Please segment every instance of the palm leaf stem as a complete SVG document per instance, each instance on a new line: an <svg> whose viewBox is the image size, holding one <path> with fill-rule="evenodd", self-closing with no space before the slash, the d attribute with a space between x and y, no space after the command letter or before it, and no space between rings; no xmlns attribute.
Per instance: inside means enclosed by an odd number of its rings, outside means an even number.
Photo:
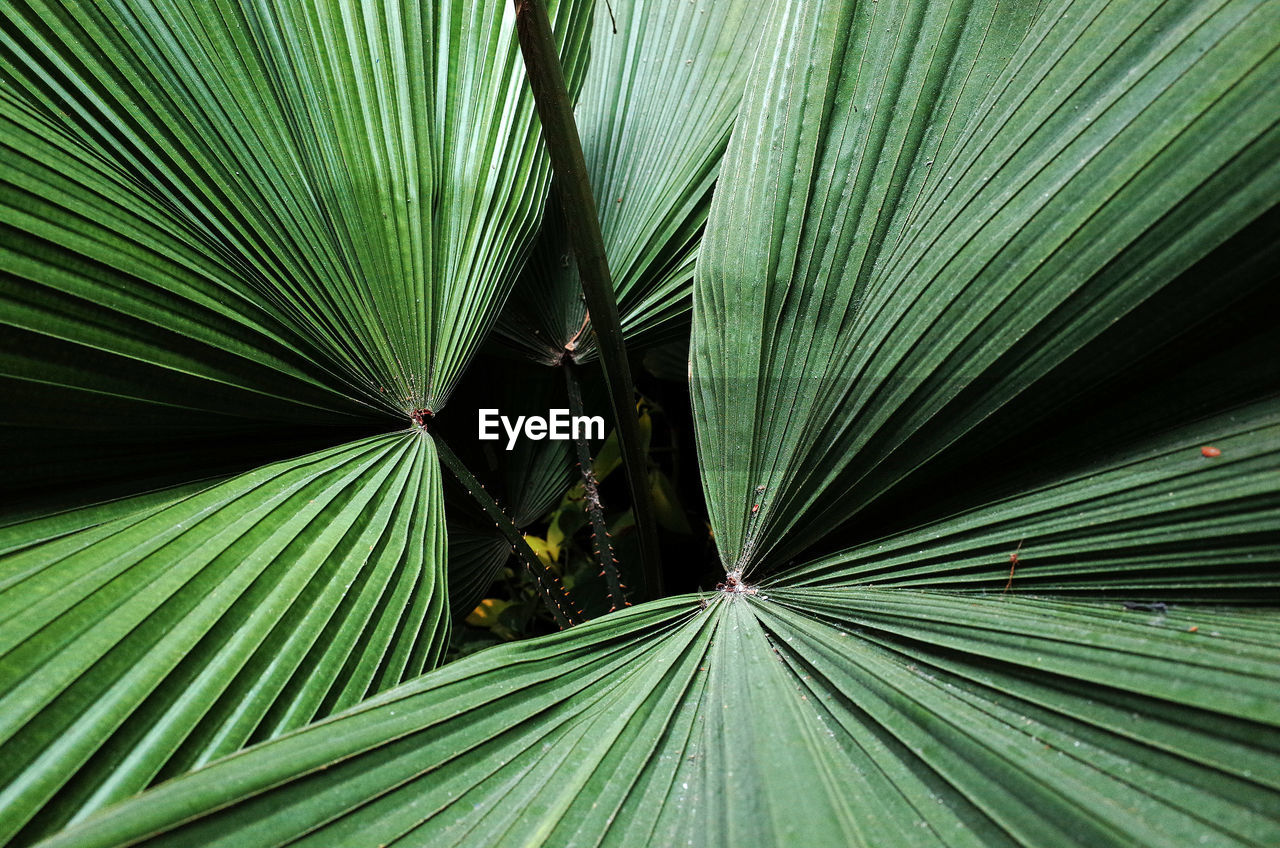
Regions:
<svg viewBox="0 0 1280 848"><path fill-rule="evenodd" d="M602 367L619 434L620 444L635 511L646 597L660 597L663 591L651 503L634 400L635 392L628 364L614 288L612 283L597 211L573 113L573 101L566 87L545 5L539 0L515 0L517 33L548 148L590 316L596 335Z"/></svg>
<svg viewBox="0 0 1280 848"><path fill-rule="evenodd" d="M575 448L584 488L584 505L590 519L592 528L592 553L600 569L600 574L606 581L611 612L628 604L611 544L600 496L589 445L586 438L578 436L579 430L575 427L573 431ZM573 363L565 361L563 365L571 416L574 421L584 415L581 387Z"/></svg>
<svg viewBox="0 0 1280 848"><path fill-rule="evenodd" d="M580 613L573 604L562 584L538 558L510 517L497 503L480 482L466 467L438 433L432 433L442 462L458 480L483 510L510 544L514 553L533 576L538 592L560 628L566 629L580 622Z"/></svg>

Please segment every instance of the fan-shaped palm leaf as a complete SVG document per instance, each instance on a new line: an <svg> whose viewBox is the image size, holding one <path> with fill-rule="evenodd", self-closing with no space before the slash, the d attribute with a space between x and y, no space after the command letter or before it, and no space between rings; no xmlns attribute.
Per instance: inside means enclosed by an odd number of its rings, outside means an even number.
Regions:
<svg viewBox="0 0 1280 848"><path fill-rule="evenodd" d="M128 475L162 438L177 482L206 478L202 436L294 428L296 454L320 425L349 424L401 431L262 468L195 494L191 485L7 526L0 595L0 695L4 700L0 841L38 836L163 777L340 709L437 663L448 631L441 485L430 435L404 429L413 410L440 407L497 314L535 234L551 176L507 9L500 4L416 3L190 4L128 0L92 5L34 0L0 8L1 273L2 373L21 401L4 415L25 455L89 457L100 476ZM552 10L571 86L582 78L591 8L583 2L560 2ZM81 426L51 417L83 409L110 450L101 462ZM111 493L134 496L154 485L140 474ZM75 490L54 493L57 506L85 502ZM63 490L77 469L59 469L53 480Z"/></svg>
<svg viewBox="0 0 1280 848"><path fill-rule="evenodd" d="M57 837L49 845L680 844L821 845L1268 845L1280 838L1280 758L1274 613L1191 603L1192 591L1270 587L1275 558L1277 403L1272 396L1212 419L1168 422L1022 494L794 569L779 569L782 554L803 547L1024 390L1134 306L1158 298L1177 275L1277 200L1276 110L1266 105L1280 66L1270 3L1062 3L1028 21L991 2L808 2L780 3L771 15L711 215L695 292L695 402L711 516L725 565L779 570L774 582L754 586L733 572L705 604L690 596L647 604L545 639L489 650L415 680L337 716L177 779ZM1168 585L1184 597L1176 606L1125 607L1115 591L1157 592ZM1000 588L1011 564L1045 597Z"/></svg>
<svg viewBox="0 0 1280 848"><path fill-rule="evenodd" d="M601 227L625 337L631 339L670 328L672 321L687 312L698 243L709 206L712 188L739 103L765 5L743 1L679 3L625 0L615 3L616 33L607 14L597 15L592 40L592 57L575 113L590 181L597 198ZM589 330L579 277L558 206L553 202L530 261L497 328L503 336L538 361L557 364L568 342L574 343L578 362L595 357L594 335Z"/></svg>

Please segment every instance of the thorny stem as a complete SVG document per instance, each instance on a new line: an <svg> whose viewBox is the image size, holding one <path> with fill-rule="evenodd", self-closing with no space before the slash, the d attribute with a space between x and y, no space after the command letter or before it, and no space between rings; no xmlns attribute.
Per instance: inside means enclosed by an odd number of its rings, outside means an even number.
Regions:
<svg viewBox="0 0 1280 848"><path fill-rule="evenodd" d="M628 605L620 578L618 566L611 544L588 443L586 437L578 437L576 427L574 442L584 486L586 510L591 519L593 554L600 568L600 577L605 577L611 612ZM584 415L580 384L575 373L576 366L566 358L563 364L571 417L575 420Z"/></svg>
<svg viewBox="0 0 1280 848"><path fill-rule="evenodd" d="M439 434L433 433L433 438L442 462L453 474L490 518L512 547L513 551L533 577L540 596L562 630L581 622L581 612L574 607L566 591L559 581L539 559L514 523L449 447Z"/></svg>
<svg viewBox="0 0 1280 848"><path fill-rule="evenodd" d="M565 212L566 222L597 341L601 363L619 435L619 440L632 499L640 545L645 597L662 597L663 590L647 470L641 448L634 389L620 326L620 319L599 224L598 215L573 114L573 104L564 81L561 65L543 0L514 0L517 33Z"/></svg>

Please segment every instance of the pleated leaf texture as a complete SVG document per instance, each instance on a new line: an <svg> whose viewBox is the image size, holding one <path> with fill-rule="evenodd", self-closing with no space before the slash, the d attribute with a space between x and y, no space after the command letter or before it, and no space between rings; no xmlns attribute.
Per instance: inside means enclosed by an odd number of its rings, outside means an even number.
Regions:
<svg viewBox="0 0 1280 848"><path fill-rule="evenodd" d="M385 436L266 467L190 496L61 536L4 558L0 577L3 581L3 736L6 837L34 814L55 825L140 790L156 777L176 774L349 705L436 665L448 635L442 568L445 546L438 462L429 440L412 434Z"/></svg>
<svg viewBox="0 0 1280 848"><path fill-rule="evenodd" d="M258 375L280 343L322 372L328 394L398 414L424 407L439 410L512 285L541 216L550 172L508 9L461 3L357 4L321 2L285 5L118 3L95 7L33 2L6 5L6 117L22 136L8 144L22 157L8 172L14 193L11 272L37 284L10 323L48 337L86 300L108 308L103 327L66 327L77 341L126 359L250 391L264 384L281 393L302 391L304 374ZM189 323L212 323L218 317L234 322L241 361L225 365L207 354L188 364L170 352L139 349L110 332L131 317L186 334ZM588 25L586 4L555 4L570 82L580 84ZM23 364L26 379L51 367L42 360ZM91 260L108 265L116 280L85 269ZM197 339L222 346L208 328ZM77 252L42 250L49 242Z"/></svg>
<svg viewBox="0 0 1280 848"><path fill-rule="evenodd" d="M16 468L11 492L39 491L39 507L16 502L0 523L0 843L25 844L163 779L345 708L438 665L449 635L445 523L439 462L430 436L409 424L411 411L441 408L508 294L538 228L550 182L550 170L508 5L462 3L33 2L0 8L0 228L0 379L5 395L5 465ZM205 457L241 440L248 459L265 453L250 443L292 429L301 444L330 444L319 452L255 467L211 467ZM569 84L577 89L586 66L590 3L551 3ZM101 491L125 497L82 509ZM351 430L386 433L340 444Z"/></svg>
<svg viewBox="0 0 1280 848"><path fill-rule="evenodd" d="M1027 6L858 4L804 11L777 46L774 75L757 74L749 98L790 106L742 115L713 212L696 289L693 388L706 496L721 556L728 569L786 560L1023 394L1075 355L1103 351L1105 331L1175 287L1180 274L1280 199L1274 86L1277 70L1268 4L1124 4L1056 4L1026 30ZM1226 276L1210 295L1230 302L1233 289L1257 283Z"/></svg>
<svg viewBox="0 0 1280 848"><path fill-rule="evenodd" d="M6 373L72 397L108 396L142 420L178 409L302 422L388 410L399 429L247 472L0 528L4 838L62 845L755 845L1273 845L1280 842L1280 620L1274 606L1280 546L1280 407L1273 368L1235 369L1275 349L1253 335L1192 368L1168 353L1220 305L1259 305L1274 278L1280 175L1280 2L1081 0L1038 6L982 0L780 0L754 21L760 32L696 261L691 392L709 517L727 577L719 592L658 599L548 637L493 648L432 671L447 632L442 501L433 441L403 426L403 412L445 398L523 260L548 182L515 66L508 16L455 6L106 6L5 10L5 145L21 157L4 170ZM521 199L460 199L472 179L444 178L488 136L494 113L527 159L481 158L469 164L515 176ZM933 480L952 480L945 511L884 534L876 518ZM1017 454L1019 469L983 469L993 433L1037 427L1060 439ZM405 172L439 189L439 242L411 207ZM1067 395L1101 385L1129 393L1076 420ZM584 45L587 21L554 9L566 45ZM493 95L469 122L448 120L481 89Z"/></svg>
<svg viewBox="0 0 1280 848"><path fill-rule="evenodd" d="M596 19L592 37L592 57L575 113L619 308L623 336L630 342L648 343L687 328L695 261L715 182L760 33L760 20L770 3L729 0L673 3L662 0L621 0L613 5L617 32L603 9ZM535 361L556 365L570 343L576 362L592 361L597 351L561 210L553 201L527 267L497 327L503 338Z"/></svg>
<svg viewBox="0 0 1280 848"><path fill-rule="evenodd" d="M1265 303L1274 277L1280 174L1280 3L1243 1L998 3L994 0L780 0L758 19L760 34L696 261L691 388L704 490L726 579L721 590L643 603L549 637L499 646L419 676L320 720L202 766L97 812L46 840L45 846L905 845L1264 846L1280 843L1280 642L1274 605L1280 538L1280 407L1273 366L1242 368L1274 351L1274 322L1190 367L1169 351L1204 336L1203 315ZM1018 469L982 468L1000 434L1055 434L1017 455ZM1129 392L1087 415L1062 396L1119 386ZM883 532L883 510L945 504L947 509ZM367 443L395 451L396 435ZM70 535L109 533L110 522ZM950 490L918 496L939 480Z"/></svg>

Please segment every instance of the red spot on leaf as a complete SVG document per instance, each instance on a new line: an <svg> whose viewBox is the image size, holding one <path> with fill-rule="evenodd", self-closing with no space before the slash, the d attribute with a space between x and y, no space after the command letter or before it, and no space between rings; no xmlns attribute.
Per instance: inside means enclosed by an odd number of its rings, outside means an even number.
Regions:
<svg viewBox="0 0 1280 848"><path fill-rule="evenodd" d="M1211 458L1220 456L1222 452L1219 448L1211 446L1203 446L1200 450L1203 457Z"/></svg>

